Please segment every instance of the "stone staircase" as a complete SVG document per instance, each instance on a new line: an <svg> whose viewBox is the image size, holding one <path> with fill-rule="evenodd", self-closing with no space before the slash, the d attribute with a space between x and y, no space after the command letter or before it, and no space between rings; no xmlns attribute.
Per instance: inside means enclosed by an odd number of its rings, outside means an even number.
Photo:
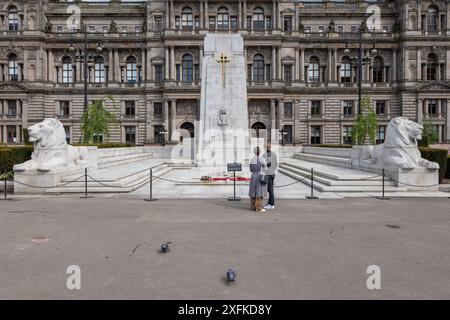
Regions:
<svg viewBox="0 0 450 320"><path fill-rule="evenodd" d="M301 181L306 185L311 186L311 167L314 167L314 179L313 188L321 192L358 193L359 192L381 192L382 188L382 177L372 173L349 169L342 167L340 168L335 165L328 165L325 161L320 162L316 159L325 160L329 160L334 157L311 154L318 157L314 160L308 160L300 159L295 156L294 159L283 159L280 161L279 172L284 174L294 179ZM406 188L395 186L393 181L385 177L385 192L407 192Z"/></svg>
<svg viewBox="0 0 450 320"><path fill-rule="evenodd" d="M150 147L135 147L133 148L117 148L103 149L99 149L99 160L98 165L99 169L111 167L139 161L151 159L153 158L153 154Z"/></svg>
<svg viewBox="0 0 450 320"><path fill-rule="evenodd" d="M351 160L351 156L352 148L331 148L309 147L303 147L302 152L294 153L294 158L297 159L311 162L341 167L346 168L351 168L352 165Z"/></svg>

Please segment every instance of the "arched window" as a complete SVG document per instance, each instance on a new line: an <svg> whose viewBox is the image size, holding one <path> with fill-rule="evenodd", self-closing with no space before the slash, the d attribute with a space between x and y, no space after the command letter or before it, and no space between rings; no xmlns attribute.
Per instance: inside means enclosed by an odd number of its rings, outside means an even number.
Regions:
<svg viewBox="0 0 450 320"><path fill-rule="evenodd" d="M72 59L69 57L67 56L62 59L62 82L65 83L72 83L73 81L72 63Z"/></svg>
<svg viewBox="0 0 450 320"><path fill-rule="evenodd" d="M193 26L193 18L192 9L188 7L186 7L182 9L182 19L181 23L182 25L182 29L187 30L192 30Z"/></svg>
<svg viewBox="0 0 450 320"><path fill-rule="evenodd" d="M11 6L8 10L8 30L13 31L17 31L18 29L18 12L16 7L15 6Z"/></svg>
<svg viewBox="0 0 450 320"><path fill-rule="evenodd" d="M126 77L127 83L135 83L137 80L137 61L135 57L133 56L131 56L127 58L126 63L127 63L126 68Z"/></svg>
<svg viewBox="0 0 450 320"><path fill-rule="evenodd" d="M262 55L258 54L256 54L253 59L253 81L258 82L263 82L265 81L264 72L264 58Z"/></svg>
<svg viewBox="0 0 450 320"><path fill-rule="evenodd" d="M373 61L373 82L378 83L383 82L383 59L380 57L375 57Z"/></svg>
<svg viewBox="0 0 450 320"><path fill-rule="evenodd" d="M435 6L430 6L428 9L426 16L427 27L427 31L437 31L438 27L438 15L439 11L437 7Z"/></svg>
<svg viewBox="0 0 450 320"><path fill-rule="evenodd" d="M264 30L264 11L262 8L258 7L254 9L253 14L253 29L257 31L261 31Z"/></svg>
<svg viewBox="0 0 450 320"><path fill-rule="evenodd" d="M320 63L318 58L316 57L311 57L309 62L308 77L309 82L319 82L320 80Z"/></svg>
<svg viewBox="0 0 450 320"><path fill-rule="evenodd" d="M341 63L340 73L341 81L342 82L351 82L351 62L349 58L348 57L344 57Z"/></svg>
<svg viewBox="0 0 450 320"><path fill-rule="evenodd" d="M94 63L94 82L97 83L104 83L105 81L105 68L104 61L103 57L96 57Z"/></svg>
<svg viewBox="0 0 450 320"><path fill-rule="evenodd" d="M426 80L433 81L437 80L437 66L438 60L435 54L431 53L430 53L427 58L426 71Z"/></svg>
<svg viewBox="0 0 450 320"><path fill-rule="evenodd" d="M15 54L10 54L8 58L8 69L9 81L18 81L19 75L19 70L18 66L17 57Z"/></svg>
<svg viewBox="0 0 450 320"><path fill-rule="evenodd" d="M222 7L218 9L217 20L217 26L219 30L228 30L229 26L229 22L228 9L224 7Z"/></svg>
<svg viewBox="0 0 450 320"><path fill-rule="evenodd" d="M191 55L189 54L185 54L182 58L182 81L188 82L192 82L193 80L193 59Z"/></svg>

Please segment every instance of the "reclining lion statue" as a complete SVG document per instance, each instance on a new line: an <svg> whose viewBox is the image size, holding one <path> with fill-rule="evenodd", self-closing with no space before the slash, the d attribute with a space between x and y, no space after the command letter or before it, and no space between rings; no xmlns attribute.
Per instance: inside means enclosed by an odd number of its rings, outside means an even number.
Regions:
<svg viewBox="0 0 450 320"><path fill-rule="evenodd" d="M47 171L58 168L63 168L84 165L87 163L87 148L83 147L76 148L67 144L66 139L66 134L62 124L58 119L49 118L28 128L29 137L29 141L34 143L34 150L30 160L14 166L14 171L34 170Z"/></svg>
<svg viewBox="0 0 450 320"><path fill-rule="evenodd" d="M386 138L384 144L376 146L369 146L364 149L364 153L363 160L380 168L395 168L412 169L420 167L430 169L439 169L439 164L422 158L419 150L417 141L422 139L423 126L406 118L400 117L396 117L389 122L386 132Z"/></svg>

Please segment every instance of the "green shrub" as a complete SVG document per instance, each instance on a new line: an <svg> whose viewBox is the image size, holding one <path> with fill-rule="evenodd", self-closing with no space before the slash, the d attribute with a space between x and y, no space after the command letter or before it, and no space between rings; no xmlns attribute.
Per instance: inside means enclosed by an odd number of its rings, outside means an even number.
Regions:
<svg viewBox="0 0 450 320"><path fill-rule="evenodd" d="M13 170L13 166L16 164L19 164L31 159L31 155L33 151L33 147L29 146L11 146L7 148L0 148L0 172L10 171Z"/></svg>
<svg viewBox="0 0 450 320"><path fill-rule="evenodd" d="M29 141L29 133L27 128L23 128L22 131L24 142L25 145L31 145L34 144Z"/></svg>
<svg viewBox="0 0 450 320"><path fill-rule="evenodd" d="M446 176L445 174L446 179L450 179L450 154L447 159L447 163Z"/></svg>
<svg viewBox="0 0 450 320"><path fill-rule="evenodd" d="M432 148L421 147L419 148L423 158L433 162L437 162L438 163L440 167L439 172L439 183L443 183L442 182L446 173L448 158L448 150L444 149Z"/></svg>

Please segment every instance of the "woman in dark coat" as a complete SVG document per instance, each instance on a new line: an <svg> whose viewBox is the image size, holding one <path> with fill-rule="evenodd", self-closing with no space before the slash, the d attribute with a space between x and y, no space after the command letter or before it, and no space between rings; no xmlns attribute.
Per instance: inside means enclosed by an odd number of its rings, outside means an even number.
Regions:
<svg viewBox="0 0 450 320"><path fill-rule="evenodd" d="M249 196L251 199L251 210L254 210L259 213L266 211L263 208L263 198L267 196L267 183L262 183L261 178L264 174L266 167L266 163L264 159L260 154L260 147L255 147L254 152L255 156L251 159L250 164L251 177L249 189Z"/></svg>

